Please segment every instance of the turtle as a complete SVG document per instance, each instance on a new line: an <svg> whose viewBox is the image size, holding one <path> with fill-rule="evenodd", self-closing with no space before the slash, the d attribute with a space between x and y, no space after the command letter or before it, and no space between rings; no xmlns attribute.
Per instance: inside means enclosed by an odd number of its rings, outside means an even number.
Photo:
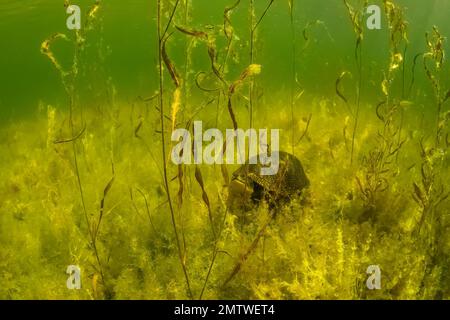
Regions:
<svg viewBox="0 0 450 320"><path fill-rule="evenodd" d="M310 185L310 181L306 175L300 160L295 156L289 153L282 151L278 151L279 155L279 169L277 173L273 175L262 175L261 170L264 166L260 163L256 161L248 161L233 173L231 181L229 185L229 203L230 207L240 207L241 209L248 210L264 201L268 202L270 208L276 208L283 204L287 204L295 197L301 194L302 191Z"/></svg>
<svg viewBox="0 0 450 320"><path fill-rule="evenodd" d="M255 212L248 214L251 209L265 201L268 203L269 211L269 215L264 223L258 227L259 230L248 249L243 253L226 279L223 286L225 286L230 282L241 269L242 266L257 246L258 242L264 234L266 229L277 216L280 208L301 194L311 184L299 159L292 154L282 151L277 151L278 155L279 163L278 171L273 175L263 175L260 170L265 167L263 164L257 162L255 157L248 161L233 173L229 188L228 206L234 214L239 218L238 222L241 226L245 226L253 220ZM274 154L272 151L272 158Z"/></svg>

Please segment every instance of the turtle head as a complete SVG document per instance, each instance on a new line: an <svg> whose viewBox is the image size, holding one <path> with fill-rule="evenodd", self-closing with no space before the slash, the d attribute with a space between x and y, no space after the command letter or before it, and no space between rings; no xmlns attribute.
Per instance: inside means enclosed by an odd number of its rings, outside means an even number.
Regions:
<svg viewBox="0 0 450 320"><path fill-rule="evenodd" d="M246 180L238 176L233 178L229 185L228 190L228 205L230 208L234 208L247 209L251 206L252 202L252 195L254 191L252 184L247 182Z"/></svg>
<svg viewBox="0 0 450 320"><path fill-rule="evenodd" d="M233 175L233 179L229 185L228 191L228 205L231 209L236 208L246 211L250 210L260 203L263 199L265 194L266 194L265 189L261 183L263 183L266 181L259 181L258 176L256 176L244 166L244 168L238 171Z"/></svg>

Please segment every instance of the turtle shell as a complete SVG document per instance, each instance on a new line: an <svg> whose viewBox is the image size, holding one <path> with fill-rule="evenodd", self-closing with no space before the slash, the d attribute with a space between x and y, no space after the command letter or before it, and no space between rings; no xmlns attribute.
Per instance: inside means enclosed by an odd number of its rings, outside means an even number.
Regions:
<svg viewBox="0 0 450 320"><path fill-rule="evenodd" d="M233 174L233 180L238 181L253 191L251 197L253 201L259 201L266 197L271 202L277 202L283 199L288 199L300 193L304 188L308 187L310 183L305 173L300 160L293 155L286 152L279 151L279 171L274 175L262 175L260 170L264 167L261 163L251 164L251 160L241 167Z"/></svg>

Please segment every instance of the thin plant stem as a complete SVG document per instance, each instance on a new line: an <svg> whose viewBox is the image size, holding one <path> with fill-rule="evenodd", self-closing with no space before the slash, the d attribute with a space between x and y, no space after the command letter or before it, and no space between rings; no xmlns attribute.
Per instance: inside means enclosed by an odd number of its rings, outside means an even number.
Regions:
<svg viewBox="0 0 450 320"><path fill-rule="evenodd" d="M199 300L201 300L203 296L205 290L211 273L216 260L217 255L219 252L219 248L218 246L221 235L224 228L225 223L228 212L228 210L227 210L224 215L221 228L220 227L219 233L215 241L214 246L212 259L203 285L202 290L199 297Z"/></svg>
<svg viewBox="0 0 450 320"><path fill-rule="evenodd" d="M363 62L362 51L362 41L359 45L358 55L357 55L358 77L357 97L356 100L356 110L355 115L354 126L352 135L351 156L351 165L353 165L354 155L355 142L357 130L358 129L359 117L361 101L361 93L363 85L362 83L363 79L362 60Z"/></svg>
<svg viewBox="0 0 450 320"><path fill-rule="evenodd" d="M255 12L254 1L255 0L250 0L250 27L251 25L250 34L250 65L254 63L254 55L255 35L256 29L254 25ZM249 128L253 128L253 108L254 100L253 102L254 90L254 79L251 79L249 89Z"/></svg>
<svg viewBox="0 0 450 320"><path fill-rule="evenodd" d="M296 76L296 37L294 19L294 1L290 1L290 23L291 27L292 47L292 64L291 95L290 99L291 99L290 103L291 109L291 136L292 154L295 155L295 117L294 113L295 101Z"/></svg>

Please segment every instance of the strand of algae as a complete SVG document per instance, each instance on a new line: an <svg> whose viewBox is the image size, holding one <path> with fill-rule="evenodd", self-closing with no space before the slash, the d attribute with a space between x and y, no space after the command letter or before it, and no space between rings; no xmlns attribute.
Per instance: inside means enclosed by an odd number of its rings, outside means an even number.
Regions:
<svg viewBox="0 0 450 320"><path fill-rule="evenodd" d="M94 229L88 216L83 187L80 174L77 145L77 140L81 138L85 131L85 127L77 134L75 129L74 120L75 96L75 82L78 75L78 68L80 52L84 50L86 33L91 30L100 8L100 1L98 0L92 5L87 14L83 28L75 31L75 47L71 66L69 70L65 70L57 60L51 49L53 42L60 39L69 41L67 35L60 33L55 34L41 44L41 53L45 55L49 59L60 75L62 83L69 100L69 122L72 138L55 141L55 144L67 143L71 143L74 161L75 174L77 179L77 183L80 194L84 216L87 224L91 245L93 249L94 255L98 265L99 271L105 290L106 297L111 298L112 294L106 283L105 277L96 242L96 236L98 229ZM70 6L70 2L65 0L64 5L66 8Z"/></svg>
<svg viewBox="0 0 450 320"><path fill-rule="evenodd" d="M445 254L442 249L443 234L445 227L442 223L442 212L438 210L440 205L450 197L450 193L445 187L445 183L440 179L442 167L438 166L442 161L442 157L439 156L434 148L426 149L422 138L420 141L421 155L422 160L421 169L421 179L419 183L414 182L412 195L415 202L419 205L421 217L412 233L418 238L423 236L423 242L427 249L425 256L425 270L419 288L418 295L425 299L441 299L439 289L434 293L426 289L426 282L431 278L437 277L439 284L444 280L445 275L440 267L435 267L439 265L439 259L441 265L446 265ZM425 224L428 228L423 232Z"/></svg>
<svg viewBox="0 0 450 320"><path fill-rule="evenodd" d="M213 72L225 88L220 88L210 89L202 87L199 80L200 76L204 75L204 72L199 73L196 78L197 86L202 90L208 92L214 92L220 90L226 90L228 98L228 109L234 128L237 129L238 127L236 118L230 102L231 98L235 92L236 87L242 83L243 83L246 78L260 73L260 65L254 64L250 64L243 72L237 80L229 85L227 81L224 78L222 72L224 68L224 64L218 68L216 58L216 51L215 40L209 35L206 32L184 28L185 27L175 26L178 30L186 35L191 36L206 42L209 56L211 61L211 67ZM239 4L239 0L234 6L226 9L225 12L226 20L230 21L228 14ZM227 37L231 37L231 33L230 22L227 22L226 33ZM259 22L260 22L265 15L264 13ZM227 45L227 53L229 50L229 45ZM255 27L256 27L260 24L258 23ZM228 39L231 41L231 38ZM265 12L267 12L267 8Z"/></svg>
<svg viewBox="0 0 450 320"><path fill-rule="evenodd" d="M241 1L242 0L237 0L234 4L224 9L223 20L224 20L223 25L223 32L225 37L227 41L226 51L224 60L220 68L221 72L223 72L227 64L228 58L230 54L234 36L234 30L231 19L231 15L236 8L240 5Z"/></svg>
<svg viewBox="0 0 450 320"><path fill-rule="evenodd" d="M423 64L426 75L432 85L434 91L436 103L436 122L435 145L437 149L441 143L442 137L442 131L445 125L445 119L442 119L442 108L444 104L450 96L450 90L443 94L443 90L441 84L440 74L443 66L445 54L444 49L444 43L445 39L441 34L437 27L433 26L432 34L426 33L426 42L428 51L423 54ZM431 60L434 69L428 65Z"/></svg>
<svg viewBox="0 0 450 320"><path fill-rule="evenodd" d="M295 114L294 110L297 102L304 94L304 90L298 79L297 68L297 39L295 27L295 4L294 0L289 0L288 7L289 5L289 15L291 32L292 50L291 79L290 109L291 117L291 142L292 154L295 154L295 147L301 142L308 132L310 123L312 118L312 114L307 118L305 130L295 143L296 125ZM317 25L325 26L323 22L317 19L316 21L308 22L302 32L304 40L306 41L304 46L301 51L304 52L309 44L309 38L307 33L310 27Z"/></svg>
<svg viewBox="0 0 450 320"><path fill-rule="evenodd" d="M244 252L240 257L238 261L234 266L232 270L224 282L222 286L224 287L229 284L240 271L248 259L251 255L256 249L260 240L265 234L268 227L275 217L276 215L272 212L259 230L257 235L253 240L251 244Z"/></svg>
<svg viewBox="0 0 450 320"><path fill-rule="evenodd" d="M178 200L178 207L180 226L181 233L183 245L183 256L187 256L187 243L185 233L185 219L183 207L183 196L185 188L184 183L184 179L185 175L184 171L185 167L183 164L179 164L177 168L178 190L177 196ZM184 76L184 83L182 95L183 95L182 101L183 101L181 108L183 109L182 117L183 121L188 104L188 95L189 97L188 88L189 69L191 62L191 49L192 41L186 38L185 43L185 53ZM183 16L184 20L184 24L187 25L189 21L190 17L190 0L184 0L184 12ZM173 123L172 128L175 129L175 120L176 114L174 114L174 108L172 108L172 119ZM180 97L175 97L174 101L176 101Z"/></svg>
<svg viewBox="0 0 450 320"><path fill-rule="evenodd" d="M259 26L265 17L272 6L275 0L270 0L266 7L261 15L255 23L255 11L254 0L250 0L250 56L250 60L249 65L255 65L255 53L256 33ZM253 118L255 85L255 81L252 79L250 83L249 92L249 128L253 128Z"/></svg>
<svg viewBox="0 0 450 320"><path fill-rule="evenodd" d="M232 99L238 87L242 85L247 79L261 73L261 66L256 64L251 64L242 72L238 78L229 84L224 78L223 74L231 48L233 37L233 31L230 18L231 12L240 4L239 0L230 7L225 8L224 13L224 33L227 40L227 44L225 54L225 58L219 68L216 59L216 49L214 37L205 32L192 29L186 27L176 26L179 31L187 36L195 38L206 43L209 57L211 62L212 73L216 76L223 86L213 89L203 88L200 82L200 77L206 74L204 72L198 73L196 77L196 84L199 89L206 92L219 92L219 99L222 92L226 88L227 105L229 114L235 130L239 129L235 113L233 109ZM200 299L202 298L217 256L219 252L218 245L221 232L221 228L217 234L213 228L213 233L215 241L211 262L200 295ZM206 205L210 214L211 227L213 226L209 199L205 191L203 180L200 169L196 166L195 173L195 177L202 190L202 195L203 201ZM227 168L223 165L221 166L223 178L227 181ZM226 149L226 141L221 152L225 153ZM262 17L259 22L262 21Z"/></svg>
<svg viewBox="0 0 450 320"><path fill-rule="evenodd" d="M223 232L225 228L226 220L226 219L228 215L228 209L227 209L224 214L220 228L217 236L215 240L214 245L212 257L203 285L201 292L199 296L199 300L201 300L202 299L212 271L218 254L222 252L223 253L227 253L220 249L220 240ZM222 199L220 196L220 200L224 201ZM223 203L225 208L227 206Z"/></svg>
<svg viewBox="0 0 450 320"><path fill-rule="evenodd" d="M361 102L361 93L363 86L363 57L362 44L364 36L363 29L363 15L361 11L357 11L349 4L348 0L343 0L348 12L353 26L354 32L356 36L355 55L355 61L357 66L358 74L358 78L356 92L356 106L352 136L351 153L350 164L353 164L355 144L355 140L358 127L359 117ZM367 7L369 1L365 0L364 3L363 8Z"/></svg>
<svg viewBox="0 0 450 320"><path fill-rule="evenodd" d="M294 17L295 9L294 0L289 0L289 10L291 31L292 47L292 55L291 86L290 108L291 116L291 134L292 154L295 154L295 147L299 145L303 138L307 135L312 118L312 114L309 114L308 118L305 118L306 125L304 130L295 143L296 124L294 108L297 102L303 95L305 91L298 78L297 69L297 40L295 28L295 22ZM334 41L328 29L323 21L319 20L312 21L308 21L303 29L302 34L305 42L300 52L305 52L309 45L310 41L309 30L313 27L319 26L323 27L331 41Z"/></svg>
<svg viewBox="0 0 450 320"><path fill-rule="evenodd" d="M294 113L295 101L295 86L297 79L297 73L296 44L296 37L294 16L295 10L294 4L294 0L289 0L289 9L290 21L291 33L292 49L292 53L291 88L290 104L291 118L291 136L292 154L295 155L295 147L294 143L295 135L295 117Z"/></svg>
<svg viewBox="0 0 450 320"><path fill-rule="evenodd" d="M216 70L214 59L215 55L210 53L215 52L215 46L209 35L201 31L189 30L185 28L178 27L179 31L187 35L199 38L207 43L209 55L213 72L216 76L228 89L227 98L228 96L228 110L235 129L239 128L237 122L232 105L232 98L238 86L242 84L247 78L260 73L260 66L252 64L242 72L239 78L228 86L223 77L223 74L231 48L233 37L233 31L230 19L230 13L239 5L240 1L237 1L234 5L225 9L224 14L224 33L227 40L227 44L225 58L221 66ZM212 257L202 290L200 294L200 299L202 298L218 253L219 253L218 244L222 228L217 236L215 235L213 227L213 233L215 238L215 242ZM211 211L209 201L203 185L203 180L199 168L196 168L196 179L202 189L202 194L203 200L207 206L210 213ZM220 97L222 90L218 89L209 90L201 87L198 80L201 73L196 78L197 86L207 92L219 91L218 106L220 103ZM228 176L226 167L222 166L222 174L226 182ZM223 147L223 153L226 149L225 143Z"/></svg>
<svg viewBox="0 0 450 320"><path fill-rule="evenodd" d="M164 184L171 216L172 225L174 230L179 258L185 279L189 298L193 299L189 277L187 270L185 258L182 250L175 217L175 213L172 201L169 184L166 155L166 149L164 115L164 98L163 100L164 92L164 73L163 69L164 59L163 50L165 42L165 36L171 24L177 8L179 0L176 3L173 9L168 23L163 33L162 30L162 0L157 0L157 22L158 44L158 59L159 81L159 100L160 120L161 136L162 150L163 168Z"/></svg>
<svg viewBox="0 0 450 320"><path fill-rule="evenodd" d="M228 86L222 75L223 69L223 65L220 67L217 66L215 41L214 37L203 31L199 31L175 25L176 29L187 36L206 43L209 59L210 59L212 72L216 76L223 86ZM197 164L195 167L195 179L200 187L202 194L202 199L208 210L209 220L215 244L213 251L213 255L208 272L205 278L204 284L200 295L200 299L202 298L217 254L217 249L218 237L215 231L211 207L208 195L206 191L203 177L200 169ZM200 90L207 92L212 92L219 91L219 99L218 103L220 103L220 96L221 88L211 90L203 87L200 83L200 77L207 74L203 72L199 72L195 78L195 83ZM178 176L180 188L179 191L179 199L182 195L183 185L182 178L184 174L182 169L179 165L178 172ZM192 121L189 120L186 126L188 128L192 126ZM185 25L187 24L187 20L185 18Z"/></svg>
<svg viewBox="0 0 450 320"><path fill-rule="evenodd" d="M261 74L261 65L255 63L255 52L254 48L256 40L256 33L259 26L274 3L274 0L270 0L257 22L255 24L255 13L254 0L250 0L250 27L251 25L250 34L250 65L243 71L238 79L231 83L228 89L228 101L227 105L230 117L232 121L234 129L237 130L238 128L236 117L233 110L232 102L232 98L236 91L237 87L241 85L246 79L250 77L249 96L249 128L253 127L254 92L255 86L254 76ZM267 223L265 223L254 240L252 245L242 257L235 267L230 275L226 280L223 285L224 286L231 281L233 277L237 274L247 258L256 247L260 239L264 234L267 227L274 217L270 217ZM210 270L217 254L215 250L212 265L211 263ZM226 152L226 146L224 143L223 152ZM236 6L240 3L237 1Z"/></svg>
<svg viewBox="0 0 450 320"><path fill-rule="evenodd" d="M396 156L397 160L399 155L399 148L404 142L402 139L402 134L404 118L404 107L409 104L404 101L405 97L405 56L408 46L407 27L407 23L404 17L403 9L390 0L384 0L383 3L388 23L390 38L389 42L390 50L390 62L387 73L382 83L382 90L385 97L385 103L381 104L387 107L387 114L381 118L384 123L383 134L382 132L384 148L389 154L392 149L397 149ZM391 89L396 73L401 65L402 67L402 91L400 103L393 103L391 96ZM400 123L397 129L394 125L394 117L398 111L400 107ZM393 141L397 135L396 143ZM402 44L405 47L401 49Z"/></svg>
<svg viewBox="0 0 450 320"><path fill-rule="evenodd" d="M261 70L261 66L254 64L248 67L241 73L240 77L231 84L228 90L228 109L233 125L234 130L238 130L238 125L237 121L232 105L232 98L237 88L248 78L260 74ZM214 238L216 238L216 234L214 228L209 200L206 192L204 186L203 179L201 175L201 172L197 166L196 168L195 175L196 179L202 190L202 197L204 202L207 206L210 220L213 232ZM227 179L228 175L225 164L224 163L221 167L224 178ZM226 151L227 141L224 141L222 150L222 154L225 154Z"/></svg>
<svg viewBox="0 0 450 320"><path fill-rule="evenodd" d="M419 295L423 298L441 299L439 289L434 294L426 289L426 284L429 279L436 277L440 284L443 281L445 276L442 270L436 267L439 263L446 264L445 255L442 251L442 233L445 232L445 226L442 225L443 213L439 210L439 206L450 197L450 193L441 178L442 172L444 170L444 159L440 151L444 148L449 146L448 139L448 133L444 140L443 131L446 125L446 120L442 113L442 108L444 104L450 96L450 90L443 94L442 86L440 77L443 67L445 54L444 47L444 38L436 26L433 27L431 36L428 32L425 34L427 50L422 56L425 73L433 88L436 102L436 129L434 143L434 147L428 149L424 146L423 137L420 142L422 163L421 166L421 179L419 183L413 182L413 198L419 206L421 215L420 219L416 227L415 235L419 236L423 235L423 240L428 249L425 264L425 272L420 284ZM429 228L421 235L425 225Z"/></svg>
<svg viewBox="0 0 450 320"><path fill-rule="evenodd" d="M224 78L223 73L230 50L232 41L232 27L229 15L233 9L239 5L240 1L237 1L233 6L225 9L224 14L224 32L227 39L227 44L225 58L221 66L217 68L216 59L216 49L213 37L206 32L190 29L185 27L175 26L178 30L188 36L197 38L202 41L206 42L209 56L213 73L227 90L227 104L228 110L234 129L237 130L238 128L237 118L233 109L232 99L238 87L242 85L247 79L261 73L261 66L256 64L250 64L235 81L228 85L227 81ZM200 296L201 300L218 253L218 241L220 237L220 232L216 235L213 228L215 242L212 258ZM204 185L199 168L196 168L195 175L198 182L202 190L202 196L203 200L207 206L210 213L211 211L208 197L204 189ZM197 87L204 91L209 92L222 91L222 88L213 89L203 88L200 83L199 78L206 73L198 73L196 79ZM266 9L263 14L254 27L254 32L271 6L271 3ZM226 181L227 174L222 165L222 173ZM224 154L226 150L226 143L224 143L223 150Z"/></svg>
<svg viewBox="0 0 450 320"><path fill-rule="evenodd" d="M181 80L176 70L174 65L169 58L166 52L165 46L166 42L170 36L163 40L162 53L163 60L170 74L176 88L174 92L174 97L172 107L172 130L175 130L175 119L179 109L180 104L180 96L181 92L180 88L181 84ZM210 203L209 198L206 192L204 185L202 174L200 168L196 164L195 172L195 176L196 180L202 191L202 198L208 210L208 214L213 236L216 237L213 221L212 212ZM178 172L179 190L178 194L179 202L180 204L182 202L183 186L183 181L182 179L184 175L181 165L178 165ZM194 31L188 31L178 27L180 31L181 29L185 33L190 33L195 35L197 33Z"/></svg>
<svg viewBox="0 0 450 320"><path fill-rule="evenodd" d="M231 19L231 15L234 11L240 4L242 0L238 0L230 6L224 9L223 18L223 33L226 39L227 43L225 52L225 56L222 63L220 67L220 71L222 74L225 73L225 69L228 63L228 61L232 48L232 46L235 35L234 27L233 27ZM222 98L225 94L225 93L219 90L216 108L216 128L218 125L219 115L220 105L221 107ZM222 175L227 185L228 183L228 174L225 166L221 166Z"/></svg>
<svg viewBox="0 0 450 320"><path fill-rule="evenodd" d="M201 78L207 76L206 72L202 71L196 74L195 79L195 84L199 90L209 93L217 93L216 118L216 127L218 126L219 116L219 111L221 103L221 98L223 94L224 88L228 88L228 85L224 79L223 73L224 74L233 41L234 31L231 20L231 13L237 8L241 1L242 0L237 0L234 4L224 9L224 13L223 32L227 41L226 51L224 60L220 66L217 67L215 38L207 33L202 31L192 30L185 27L175 26L179 31L188 36L205 42L207 47L208 53L211 63L211 68L215 76L220 80L222 87L212 88L212 89L204 87L201 83ZM184 23L186 27L188 20L185 15L185 19ZM224 178L227 174L223 172ZM189 54L185 53L188 59Z"/></svg>
<svg viewBox="0 0 450 320"><path fill-rule="evenodd" d="M191 56L192 40L186 38L184 46L185 46L185 50L184 55L185 53L184 73L183 102L183 110L186 110L188 103L188 97L190 93L188 89L189 78L190 70L189 70L191 63ZM191 16L190 12L191 4L190 0L184 0L184 24L188 26Z"/></svg>

